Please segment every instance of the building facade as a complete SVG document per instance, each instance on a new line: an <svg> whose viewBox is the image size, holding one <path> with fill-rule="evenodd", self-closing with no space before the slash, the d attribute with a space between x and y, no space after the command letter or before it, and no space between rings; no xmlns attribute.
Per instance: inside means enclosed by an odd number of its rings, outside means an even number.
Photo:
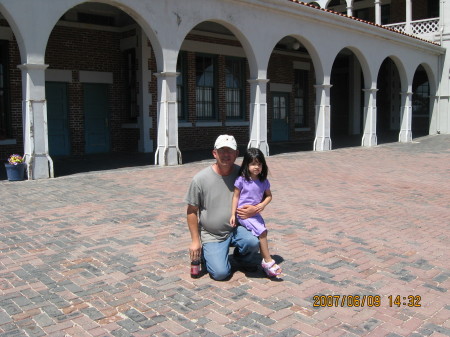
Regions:
<svg viewBox="0 0 450 337"><path fill-rule="evenodd" d="M114 152L151 152L157 165L176 165L182 163L183 151L210 148L218 134L234 134L239 144L260 148L266 155L270 155L270 145L278 142L310 146L315 152L333 149L333 139L346 138L354 140L361 146L374 146L384 139L408 142L420 135L450 133L449 92L450 58L446 52L450 45L450 5L448 1L374 0L332 0L307 3L289 0L190 0L186 1L126 0L115 1L47 0L0 0L0 158L5 160L10 153L25 153L30 180L52 177L54 157Z"/></svg>

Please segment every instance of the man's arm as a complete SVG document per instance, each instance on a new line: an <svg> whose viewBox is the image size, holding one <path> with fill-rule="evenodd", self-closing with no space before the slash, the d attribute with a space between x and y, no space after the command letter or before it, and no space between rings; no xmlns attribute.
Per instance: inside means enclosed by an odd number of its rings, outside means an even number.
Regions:
<svg viewBox="0 0 450 337"><path fill-rule="evenodd" d="M241 219L246 219L252 217L258 213L258 210L256 206L250 205L243 205L242 207L237 209L237 213Z"/></svg>
<svg viewBox="0 0 450 337"><path fill-rule="evenodd" d="M192 241L189 250L191 260L200 260L202 247L200 237L198 221L198 207L193 206L188 204L187 211L187 220L188 226L191 236Z"/></svg>

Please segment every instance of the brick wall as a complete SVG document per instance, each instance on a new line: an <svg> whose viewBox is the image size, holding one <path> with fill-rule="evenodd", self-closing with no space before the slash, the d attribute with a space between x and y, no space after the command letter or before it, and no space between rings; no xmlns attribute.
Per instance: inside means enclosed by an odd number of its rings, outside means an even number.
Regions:
<svg viewBox="0 0 450 337"><path fill-rule="evenodd" d="M70 142L72 155L83 155L85 150L85 136L83 102L83 85L78 78L81 71L113 72L114 83L108 88L110 117L111 152L138 151L139 129L123 129L121 124L137 122L129 119L126 103L126 78L123 55L120 49L120 38L135 35L134 31L120 33L56 26L51 34L46 51L45 60L50 69L64 69L72 71L72 82L68 84ZM217 127L197 127L195 94L195 53L187 52L187 97L188 111L187 120L193 127L179 127L179 145L181 150L210 149L219 134L227 133L235 136L240 146L246 146L249 139L249 126L226 126L225 95L225 57L221 55L217 56L218 82L218 121L222 125ZM0 154L3 158L12 152L23 152L22 133L21 73L17 66L20 62L17 43L10 43L10 74L12 129L12 136L18 141L16 146L0 146ZM269 77L272 82L294 84L294 75L292 62L298 58L274 54L270 62ZM150 107L150 115L153 121L151 135L156 149L157 115L157 78L153 76L148 84L153 103ZM188 38L197 41L220 43L232 46L240 46L239 41L190 34ZM294 115L293 104L291 104L290 117L291 125L289 138L293 141L311 139L313 132L296 132L293 127ZM250 86L247 80L249 76L248 64L246 64L245 87L245 121L249 122ZM153 54L149 60L149 68L153 74L157 71L155 58ZM310 125L313 125L314 111L314 99L310 98ZM312 87L309 94L315 95ZM270 102L270 92L267 100Z"/></svg>

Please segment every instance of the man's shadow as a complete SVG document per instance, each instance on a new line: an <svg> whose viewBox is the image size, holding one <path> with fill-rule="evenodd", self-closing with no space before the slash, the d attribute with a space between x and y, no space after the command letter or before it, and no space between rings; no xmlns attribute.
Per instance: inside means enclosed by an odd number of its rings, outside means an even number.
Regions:
<svg viewBox="0 0 450 337"><path fill-rule="evenodd" d="M274 277L270 277L266 274L261 265L262 257L258 254L259 261L252 261L252 268L247 265L242 265L241 263L237 262L233 254L229 254L229 260L232 267L232 270L229 278L226 278L229 280L237 270L244 273L246 277L253 278L267 278L272 281L279 282L283 281L282 277L283 271L280 276ZM280 266L281 269L283 269L281 264L285 261L282 256L276 255L271 255L276 264Z"/></svg>

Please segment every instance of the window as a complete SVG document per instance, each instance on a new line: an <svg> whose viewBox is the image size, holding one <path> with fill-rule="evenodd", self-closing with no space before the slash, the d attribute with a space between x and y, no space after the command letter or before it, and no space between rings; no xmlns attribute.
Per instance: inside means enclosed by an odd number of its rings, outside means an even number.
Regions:
<svg viewBox="0 0 450 337"><path fill-rule="evenodd" d="M215 66L214 68L215 61L214 57L209 55L196 55L196 112L198 120L209 120L216 119L215 98Z"/></svg>
<svg viewBox="0 0 450 337"><path fill-rule="evenodd" d="M433 18L438 17L440 16L439 11L439 0L429 0L428 3L428 18Z"/></svg>
<svg viewBox="0 0 450 337"><path fill-rule="evenodd" d="M8 41L0 41L0 139L7 138L10 134L10 119L8 103L8 94L9 90L8 86L7 71L6 73L8 62Z"/></svg>
<svg viewBox="0 0 450 337"><path fill-rule="evenodd" d="M309 72L306 70L295 69L295 82L294 86L295 90L294 97L295 123L295 127L308 127L308 102L309 82L308 78Z"/></svg>
<svg viewBox="0 0 450 337"><path fill-rule="evenodd" d="M228 57L225 60L225 82L226 117L228 119L243 119L244 117L245 104L244 103L244 87L245 89L244 80L244 66L245 64L243 59Z"/></svg>
<svg viewBox="0 0 450 337"><path fill-rule="evenodd" d="M129 49L124 52L126 73L126 95L128 118L131 120L136 120L138 115L137 100L137 82L136 73L137 69L136 54L135 49Z"/></svg>
<svg viewBox="0 0 450 337"><path fill-rule="evenodd" d="M390 5L388 4L386 5L381 5L381 24L384 25L391 23L390 20Z"/></svg>
<svg viewBox="0 0 450 337"><path fill-rule="evenodd" d="M416 86L416 90L413 91L412 102L412 112L413 116L427 116L429 113L429 106L430 102L429 93L429 83L430 82L426 81Z"/></svg>
<svg viewBox="0 0 450 337"><path fill-rule="evenodd" d="M177 97L178 115L178 119L183 121L187 121L187 115L186 92L186 52L181 52L178 57L177 66L177 71L179 74L177 77Z"/></svg>

